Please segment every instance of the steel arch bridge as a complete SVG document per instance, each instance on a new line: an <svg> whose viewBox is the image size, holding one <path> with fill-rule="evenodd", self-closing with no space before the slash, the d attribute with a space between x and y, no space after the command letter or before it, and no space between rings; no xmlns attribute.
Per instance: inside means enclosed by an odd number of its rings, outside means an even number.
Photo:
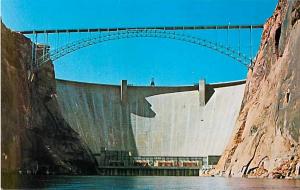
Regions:
<svg viewBox="0 0 300 190"><path fill-rule="evenodd" d="M239 25L227 26L192 26L156 27L127 28L109 28L87 29L78 29L56 30L42 30L24 31L20 31L20 33L25 34L35 34L35 43L33 43L33 54L35 65L38 67L50 60L54 61L66 55L83 48L108 41L123 39L136 38L162 38L176 40L198 45L212 50L219 53L227 56L233 59L247 67L251 67L252 63L252 56L248 56L240 51L228 46L226 46L220 43L207 40L203 39L199 37L183 33L176 32L176 31L191 30L210 30L227 29L227 33L229 29L250 29L250 42L251 40L251 33L252 29L256 29L264 27L262 25ZM77 40L50 51L45 50L47 44L43 48L42 54L36 52L37 42L37 34L46 34L48 39L48 34L75 33L83 33L81 32L88 33L96 33L98 34L79 40Z"/></svg>

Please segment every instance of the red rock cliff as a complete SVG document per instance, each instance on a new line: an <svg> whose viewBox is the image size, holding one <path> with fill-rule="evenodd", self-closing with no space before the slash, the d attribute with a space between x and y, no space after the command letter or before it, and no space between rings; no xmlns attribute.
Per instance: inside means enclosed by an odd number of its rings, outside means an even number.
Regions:
<svg viewBox="0 0 300 190"><path fill-rule="evenodd" d="M1 164L2 172L7 173L11 172L36 173L54 172L61 174L91 174L96 172L95 161L87 147L81 141L78 134L68 125L60 113L56 98L56 90L53 66L51 62L46 63L36 72L33 71L31 58L32 52L31 41L22 35L11 31L2 24L1 31L1 40L2 44L1 51L1 113L2 122L1 127ZM1 184L6 184L3 180Z"/></svg>
<svg viewBox="0 0 300 190"><path fill-rule="evenodd" d="M241 110L238 119L232 138L217 166L217 170L231 176L253 176L282 178L286 177L299 175L300 149L300 74L300 0L280 0L273 16L265 23L260 48L252 69L250 69L248 73L245 92Z"/></svg>

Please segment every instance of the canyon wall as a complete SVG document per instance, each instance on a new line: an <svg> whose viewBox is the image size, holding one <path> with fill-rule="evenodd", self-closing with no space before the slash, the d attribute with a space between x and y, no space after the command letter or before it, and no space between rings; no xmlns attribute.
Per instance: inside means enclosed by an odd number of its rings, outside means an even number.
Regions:
<svg viewBox="0 0 300 190"><path fill-rule="evenodd" d="M18 33L13 32L8 29L2 24L1 29L1 121L1 164L2 174L7 173L24 173L29 174L34 173L38 173L42 174L47 172L59 174L77 174L82 173L87 174L91 174L96 172L94 159L89 150L80 140L78 135L67 123L63 118L59 109L56 98L56 87L53 66L50 61L37 69L32 62L32 43L29 39ZM2 183L4 186L9 185L11 179L3 178Z"/></svg>
<svg viewBox="0 0 300 190"><path fill-rule="evenodd" d="M300 77L299 73L300 69L300 0L280 0L273 16L265 23L260 48L252 68L248 73L245 91L241 109L232 138L216 168L218 172L222 172L230 176L254 176L280 178L291 177L299 174L300 156Z"/></svg>
<svg viewBox="0 0 300 190"><path fill-rule="evenodd" d="M65 118L75 131L77 131L89 147L95 153L99 153L102 147L112 150L124 150L131 151L133 155L150 156L196 156L221 155L229 139L240 108L245 85L242 81L235 84L230 84L206 85L206 105L201 107L200 100L204 98L198 90L198 86L167 87L151 86L127 86L126 95L122 95L120 86L82 83L69 81L57 80L57 93L59 105ZM123 96L124 101L120 100Z"/></svg>

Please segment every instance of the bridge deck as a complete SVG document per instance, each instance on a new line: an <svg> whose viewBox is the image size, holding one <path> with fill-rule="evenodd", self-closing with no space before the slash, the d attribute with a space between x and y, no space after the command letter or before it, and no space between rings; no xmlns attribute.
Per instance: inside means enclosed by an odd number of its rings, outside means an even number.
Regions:
<svg viewBox="0 0 300 190"><path fill-rule="evenodd" d="M263 28L263 24L258 24L256 25L212 25L200 26L202 25L194 26L161 26L155 27L157 26L143 27L123 27L103 28L98 28L78 29L59 29L39 30L34 30L16 31L23 34L44 34L63 33L67 33L88 32L112 32L116 31L135 30L209 30L230 29L258 29Z"/></svg>

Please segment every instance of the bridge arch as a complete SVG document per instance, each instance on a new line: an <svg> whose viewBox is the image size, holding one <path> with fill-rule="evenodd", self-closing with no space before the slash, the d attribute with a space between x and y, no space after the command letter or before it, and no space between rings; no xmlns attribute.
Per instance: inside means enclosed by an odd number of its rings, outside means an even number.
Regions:
<svg viewBox="0 0 300 190"><path fill-rule="evenodd" d="M247 67L251 66L251 59L244 54L230 47L225 46L219 43L214 42L197 37L186 34L163 30L151 29L146 29L148 30L142 29L134 30L128 30L105 33L99 33L99 35L75 41L67 44L59 48L52 50L48 52L44 55L38 58L38 64L40 65L50 60L54 61L60 58L77 50L90 46L108 41L130 38L163 38L182 41L202 46L215 51L222 54L230 57Z"/></svg>

